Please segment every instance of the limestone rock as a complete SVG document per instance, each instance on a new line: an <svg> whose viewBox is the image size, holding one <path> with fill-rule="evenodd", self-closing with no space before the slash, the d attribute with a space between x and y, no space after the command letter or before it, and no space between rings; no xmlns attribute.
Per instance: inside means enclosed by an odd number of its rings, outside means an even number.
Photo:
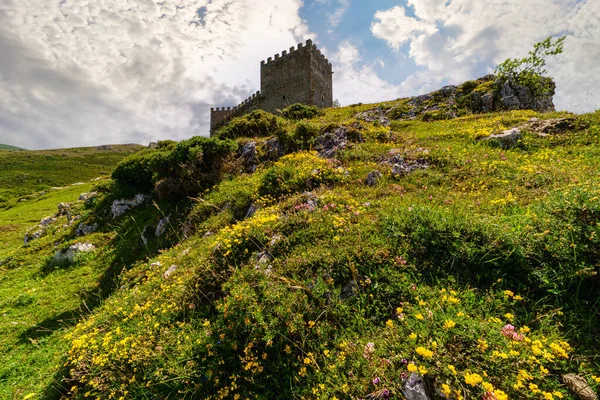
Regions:
<svg viewBox="0 0 600 400"><path fill-rule="evenodd" d="M418 169L425 169L429 168L429 164L426 159L422 158L415 161L405 162L400 162L393 165L392 170L392 176L403 176L408 174Z"/></svg>
<svg viewBox="0 0 600 400"><path fill-rule="evenodd" d="M514 147L518 141L522 139L523 135L522 131L516 127L512 129L503 131L502 133L498 134L491 135L482 139L485 141L489 141L494 143L498 143L502 148L507 149Z"/></svg>
<svg viewBox="0 0 600 400"><path fill-rule="evenodd" d="M313 148L318 151L320 156L324 158L334 158L337 152L346 148L348 144L349 139L347 134L348 130L344 127L340 127L331 132L327 132L317 137Z"/></svg>
<svg viewBox="0 0 600 400"><path fill-rule="evenodd" d="M593 389L589 385L585 379L577 375L573 374L566 374L562 376L562 378L564 383L567 387L578 399L583 400L597 400L597 396Z"/></svg>
<svg viewBox="0 0 600 400"><path fill-rule="evenodd" d="M67 216L70 220L71 205L67 203L59 203L57 207L58 207L58 212L57 216Z"/></svg>
<svg viewBox="0 0 600 400"><path fill-rule="evenodd" d="M427 393L425 382L421 376L413 372L406 380L403 385L402 391L404 395L407 400L431 400Z"/></svg>
<svg viewBox="0 0 600 400"><path fill-rule="evenodd" d="M78 254L87 253L91 252L95 250L95 246L90 243L77 243L64 250L60 250L55 253L53 260L56 263L60 263L65 262L70 263L74 262L76 257Z"/></svg>
<svg viewBox="0 0 600 400"><path fill-rule="evenodd" d="M146 195L142 194L137 194L134 198L129 200L125 199L114 200L111 206L111 211L114 219L119 217L129 210L142 204L150 199L150 197Z"/></svg>
<svg viewBox="0 0 600 400"><path fill-rule="evenodd" d="M249 218L253 216L259 208L259 206L253 203L249 206L249 207L245 216L245 218Z"/></svg>
<svg viewBox="0 0 600 400"><path fill-rule="evenodd" d="M555 118L544 120L540 120L537 118L532 118L524 127L537 134L541 136L545 136L551 134L559 134L575 128L576 118L574 117L564 117L562 118Z"/></svg>
<svg viewBox="0 0 600 400"><path fill-rule="evenodd" d="M80 201L86 202L98 196L98 192L90 192L88 193L84 193L80 194L79 198L79 202Z"/></svg>
<svg viewBox="0 0 600 400"><path fill-rule="evenodd" d="M157 237L161 237L165 232L169 223L170 223L170 215L160 220L156 228L155 232L155 236Z"/></svg>
<svg viewBox="0 0 600 400"><path fill-rule="evenodd" d="M554 110L553 97L556 86L552 80L547 80L545 94L537 94L533 92L531 88L523 85L519 85L511 81L508 81L501 84L499 94L499 104L495 106L495 110L506 110L529 109L541 112L548 112Z"/></svg>
<svg viewBox="0 0 600 400"><path fill-rule="evenodd" d="M178 268L178 266L176 265L171 265L163 274L163 279L167 279L172 275L173 275Z"/></svg>
<svg viewBox="0 0 600 400"><path fill-rule="evenodd" d="M280 143L278 139L274 137L268 140L264 143L264 147L265 153L268 159L272 161L276 160L283 156L284 152Z"/></svg>
<svg viewBox="0 0 600 400"><path fill-rule="evenodd" d="M75 232L75 233L78 237L88 235L94 232L98 229L98 224L96 223L92 225L88 225L83 223L80 223L77 228Z"/></svg>
<svg viewBox="0 0 600 400"><path fill-rule="evenodd" d="M386 111L379 107L377 107L357 114L355 117L366 122L372 123L376 122L384 126L390 126L390 119L386 115Z"/></svg>
<svg viewBox="0 0 600 400"><path fill-rule="evenodd" d="M45 233L48 226L55 223L58 219L54 216L49 216L42 219L38 224L38 225L33 228L25 234L24 239L24 244L27 244L34 240L41 238Z"/></svg>
<svg viewBox="0 0 600 400"><path fill-rule="evenodd" d="M257 155L256 146L256 142L249 142L242 146L239 151L240 157L240 161L245 170L250 172L254 172L257 168L258 164L256 156Z"/></svg>
<svg viewBox="0 0 600 400"><path fill-rule="evenodd" d="M365 182L367 186L374 186L378 182L382 175L379 171L376 170L369 173L368 174Z"/></svg>

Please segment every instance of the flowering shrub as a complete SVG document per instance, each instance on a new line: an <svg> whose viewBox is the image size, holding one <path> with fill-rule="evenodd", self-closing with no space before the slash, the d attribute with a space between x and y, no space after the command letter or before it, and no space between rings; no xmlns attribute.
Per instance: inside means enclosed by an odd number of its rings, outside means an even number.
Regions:
<svg viewBox="0 0 600 400"><path fill-rule="evenodd" d="M263 196L266 195L279 196L303 190L310 190L321 185L326 185L343 181L345 177L345 172L343 168L335 165L333 161L324 159L317 156L316 152L304 152L294 153L283 157L265 172L258 190L259 195Z"/></svg>

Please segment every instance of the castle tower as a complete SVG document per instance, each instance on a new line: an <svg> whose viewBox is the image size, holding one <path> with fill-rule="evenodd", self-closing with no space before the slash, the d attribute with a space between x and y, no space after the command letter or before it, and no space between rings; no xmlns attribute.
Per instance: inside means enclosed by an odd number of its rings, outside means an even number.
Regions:
<svg viewBox="0 0 600 400"><path fill-rule="evenodd" d="M277 109L282 109L291 104L298 103L317 106L321 108L333 107L332 78L332 67L330 63L311 40L307 40L305 45L299 43L297 50L293 47L279 55L261 62L261 93L264 98L261 108L266 111L275 113Z"/></svg>
<svg viewBox="0 0 600 400"><path fill-rule="evenodd" d="M300 103L325 108L333 106L332 78L332 65L311 40L307 40L305 44L299 43L297 48L291 47L289 51L285 51L261 62L261 91L257 92L236 107L211 108L211 135L220 127L227 123L232 119L243 115L257 109L261 109L273 113L295 103Z"/></svg>

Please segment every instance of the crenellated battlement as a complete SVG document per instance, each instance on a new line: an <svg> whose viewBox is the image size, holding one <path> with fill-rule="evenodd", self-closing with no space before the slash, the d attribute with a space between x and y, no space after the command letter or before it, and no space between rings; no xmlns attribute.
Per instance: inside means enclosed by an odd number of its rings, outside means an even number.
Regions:
<svg viewBox="0 0 600 400"><path fill-rule="evenodd" d="M231 119L245 114L257 109L275 113L291 104L298 103L323 107L329 107L333 106L332 83L332 65L310 39L305 42L261 61L261 90L250 97L235 107L211 108L211 133Z"/></svg>
<svg viewBox="0 0 600 400"><path fill-rule="evenodd" d="M311 39L308 39L305 44L299 43L296 48L292 46L289 50L284 50L280 53L275 54L273 57L269 57L265 60L261 61L261 68L267 68L273 66L277 63L284 62L293 58L302 56L311 51L320 65L327 70L332 71L332 65L312 41Z"/></svg>
<svg viewBox="0 0 600 400"><path fill-rule="evenodd" d="M225 123L234 118L245 114L256 109L260 108L261 98L260 91L257 91L238 105L233 107L221 107L211 108L211 131L221 126Z"/></svg>

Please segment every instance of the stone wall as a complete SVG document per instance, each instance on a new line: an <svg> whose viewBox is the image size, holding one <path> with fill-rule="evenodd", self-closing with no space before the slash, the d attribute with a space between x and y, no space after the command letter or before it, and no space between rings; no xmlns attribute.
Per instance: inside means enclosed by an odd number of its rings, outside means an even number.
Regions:
<svg viewBox="0 0 600 400"><path fill-rule="evenodd" d="M311 40L307 40L305 44L299 43L296 49L292 46L289 50L261 62L261 90L236 107L211 108L211 135L221 126L225 124L233 118L246 114L256 109L260 109L273 113L295 103L300 103L325 108L333 106L332 78L332 65Z"/></svg>
<svg viewBox="0 0 600 400"><path fill-rule="evenodd" d="M241 116L257 109L261 109L263 98L260 91L255 93L250 97L235 107L221 107L211 108L211 115L210 124L211 134L217 129L222 126L233 118Z"/></svg>
<svg viewBox="0 0 600 400"><path fill-rule="evenodd" d="M261 90L265 99L263 106L265 111L273 113L295 103L300 103L310 105L316 105L320 107L329 107L333 106L332 89L332 66L311 41L307 40L306 44L299 44L296 49L292 46L289 51L285 51L261 62Z"/></svg>

